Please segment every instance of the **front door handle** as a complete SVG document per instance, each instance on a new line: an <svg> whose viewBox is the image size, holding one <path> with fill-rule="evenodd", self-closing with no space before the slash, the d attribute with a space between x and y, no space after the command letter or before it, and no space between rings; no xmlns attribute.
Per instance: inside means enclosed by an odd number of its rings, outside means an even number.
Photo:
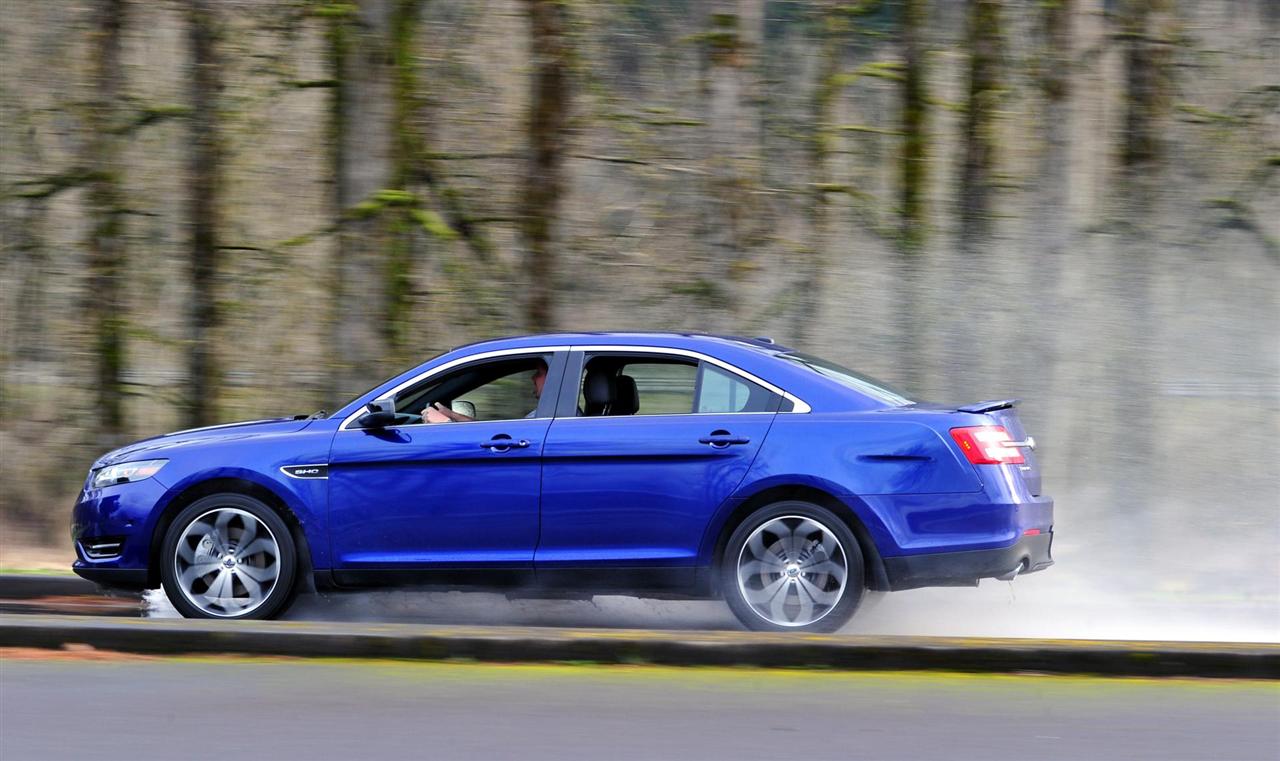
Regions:
<svg viewBox="0 0 1280 761"><path fill-rule="evenodd" d="M496 452L504 452L511 449L526 448L531 445L527 439L513 440L509 436L501 435L496 436L492 439L481 444L481 448L486 448Z"/></svg>
<svg viewBox="0 0 1280 761"><path fill-rule="evenodd" d="M714 431L711 435L699 438L699 443L710 445L714 448L725 448L731 445L744 445L750 442L750 438L739 436L735 436L725 431Z"/></svg>

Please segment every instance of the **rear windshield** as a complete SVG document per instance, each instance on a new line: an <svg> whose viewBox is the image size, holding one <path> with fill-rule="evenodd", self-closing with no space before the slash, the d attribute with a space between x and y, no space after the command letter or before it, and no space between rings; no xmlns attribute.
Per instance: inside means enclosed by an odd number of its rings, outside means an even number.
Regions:
<svg viewBox="0 0 1280 761"><path fill-rule="evenodd" d="M864 395L891 406L906 406L916 403L906 393L883 382L820 358L798 352L786 352L776 356L804 366L824 376L832 379Z"/></svg>

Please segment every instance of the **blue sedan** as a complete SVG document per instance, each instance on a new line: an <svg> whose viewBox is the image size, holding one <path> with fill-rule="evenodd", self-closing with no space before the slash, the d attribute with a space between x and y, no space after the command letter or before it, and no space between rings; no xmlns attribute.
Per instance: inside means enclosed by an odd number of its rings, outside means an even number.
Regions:
<svg viewBox="0 0 1280 761"><path fill-rule="evenodd" d="M110 452L94 463L73 512L74 571L107 587L164 588L177 610L189 617L264 618L280 615L300 591L420 584L458 588L534 588L573 596L608 592L661 597L723 597L746 627L779 631L833 631L848 621L869 593L929 586L976 585L981 578L1008 578L1050 566L1054 503L1042 493L1034 441L1023 430L1012 399L952 407L920 403L864 375L763 339L648 333L585 333L529 336L476 343L447 352L361 395L334 413L218 426L163 435Z"/></svg>

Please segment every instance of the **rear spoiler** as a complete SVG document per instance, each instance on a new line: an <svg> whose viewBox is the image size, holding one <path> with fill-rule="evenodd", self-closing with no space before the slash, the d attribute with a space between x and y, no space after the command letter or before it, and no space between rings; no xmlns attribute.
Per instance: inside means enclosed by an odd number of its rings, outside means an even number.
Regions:
<svg viewBox="0 0 1280 761"><path fill-rule="evenodd" d="M958 411L976 414L981 414L1007 408L1013 408L1019 403L1020 399L1007 399L1003 400L992 400L979 402L964 406L958 407Z"/></svg>

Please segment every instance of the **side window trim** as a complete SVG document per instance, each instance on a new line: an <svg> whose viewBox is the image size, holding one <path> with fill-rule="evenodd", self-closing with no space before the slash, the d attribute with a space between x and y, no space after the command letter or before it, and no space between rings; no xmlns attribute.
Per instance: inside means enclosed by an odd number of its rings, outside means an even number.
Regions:
<svg viewBox="0 0 1280 761"><path fill-rule="evenodd" d="M564 372L566 359L572 347L564 346L547 346L543 347L526 347L479 353L458 358L418 374L376 397L373 401L384 401L393 398L406 389L463 366L475 363L493 361L530 354L551 354L547 383L558 389L560 385L555 374ZM533 419L543 419L552 417L557 401L553 400L548 404L546 392L540 400ZM355 420L365 413L362 405L348 416L339 427L338 432L365 430L351 427ZM424 422L387 427L400 428L418 425L430 425ZM501 421L476 421L481 422L505 422Z"/></svg>

